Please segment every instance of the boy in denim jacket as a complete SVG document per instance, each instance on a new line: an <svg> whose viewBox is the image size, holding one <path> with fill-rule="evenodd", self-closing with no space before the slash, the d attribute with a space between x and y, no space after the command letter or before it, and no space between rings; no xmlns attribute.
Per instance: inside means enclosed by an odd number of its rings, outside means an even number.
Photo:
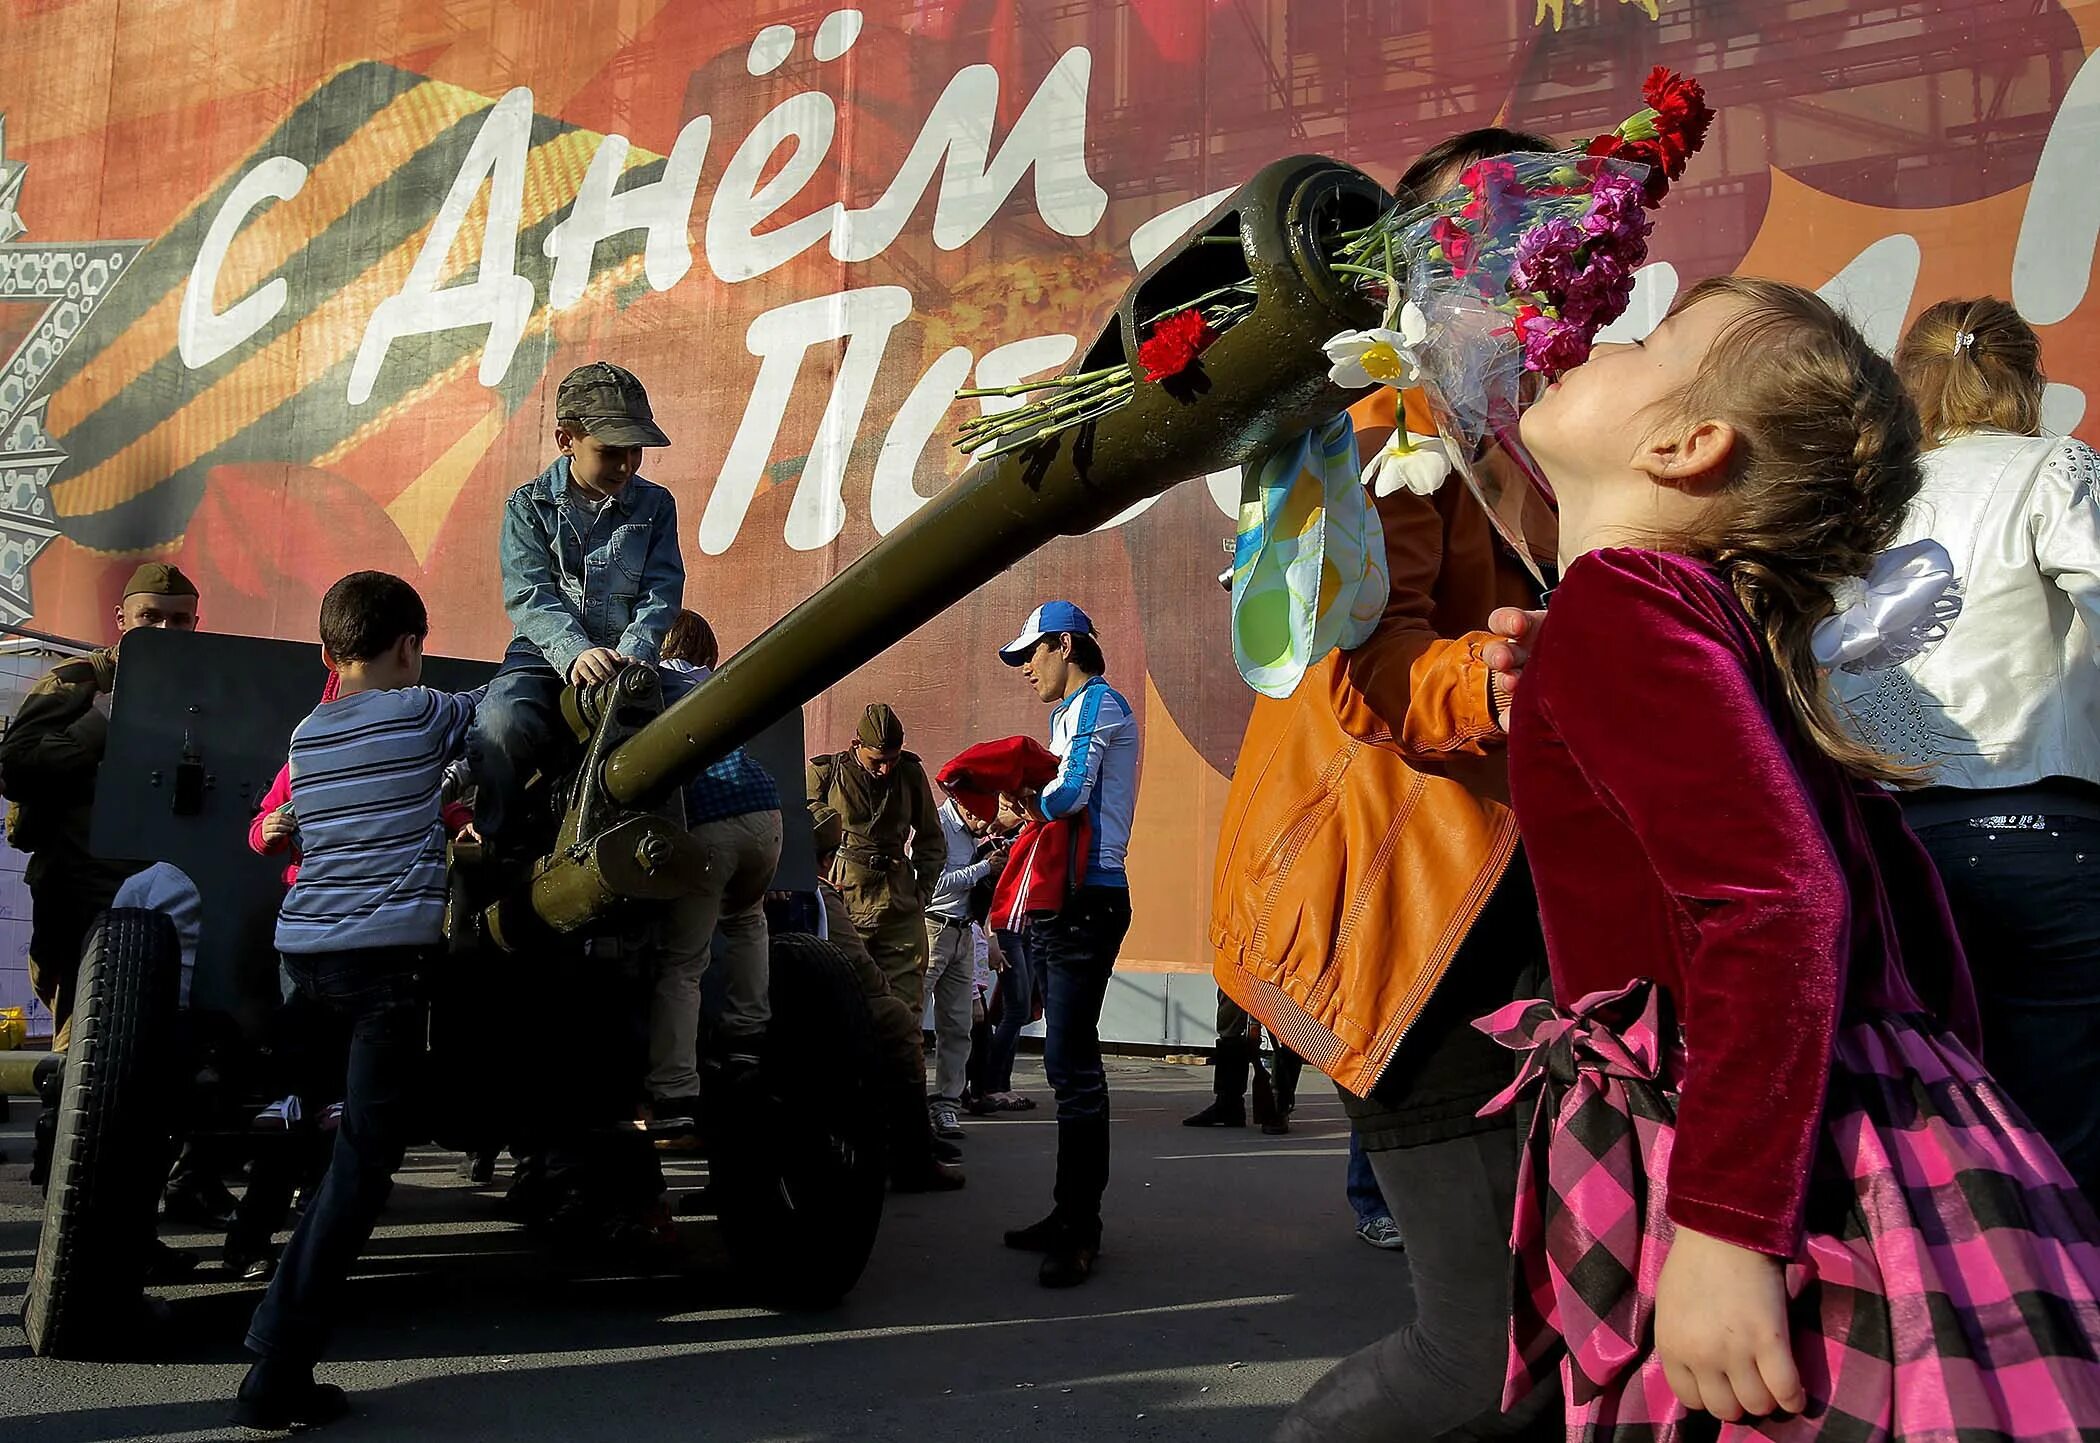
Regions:
<svg viewBox="0 0 2100 1443"><path fill-rule="evenodd" d="M628 663L655 664L665 632L680 612L685 584L674 498L668 490L638 476L642 449L671 444L654 422L643 384L625 369L599 360L569 373L557 390L555 440L562 453L542 474L510 495L499 541L504 603L516 634L477 714L468 745L469 766L479 785L476 827L493 850L512 853L531 841L516 834L523 789L535 771L560 769L572 756L575 743L558 709L564 686L602 683Z"/></svg>

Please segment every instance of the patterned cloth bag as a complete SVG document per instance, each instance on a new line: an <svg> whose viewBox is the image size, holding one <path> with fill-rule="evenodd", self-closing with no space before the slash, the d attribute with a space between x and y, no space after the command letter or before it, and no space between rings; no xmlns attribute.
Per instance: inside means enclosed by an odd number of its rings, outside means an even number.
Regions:
<svg viewBox="0 0 2100 1443"><path fill-rule="evenodd" d="M1522 1055L1517 1081L1484 1112L1536 1102L1521 1160L1512 1236L1514 1305L1504 1408L1512 1407L1557 1366L1564 1382L1570 1440L1809 1439L1959 1443L2015 1438L2090 1443L2100 1430L2100 1224L2057 1158L1961 1044L1905 1015L1848 1016L1837 1035L1820 1147L1807 1203L1805 1248L1786 1268L1793 1350L1811 1401L1802 1414L1721 1424L1678 1403L1653 1348L1654 1289L1673 1231L1665 1213L1682 1046L1661 990L1644 981L1619 992L1592 994L1565 1011L1545 1001L1517 1002L1475 1025Z"/></svg>

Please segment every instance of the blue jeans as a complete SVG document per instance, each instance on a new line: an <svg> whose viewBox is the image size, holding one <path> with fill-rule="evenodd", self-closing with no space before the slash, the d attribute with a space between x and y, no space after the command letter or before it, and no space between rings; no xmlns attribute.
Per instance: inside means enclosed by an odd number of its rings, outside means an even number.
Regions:
<svg viewBox="0 0 2100 1443"><path fill-rule="evenodd" d="M286 956L285 962L302 996L338 1014L351 1028L344 1112L327 1173L286 1248L276 1274L248 1329L247 1345L256 1355L309 1365L319 1356L335 1316L343 1283L365 1245L391 1191L393 1177L417 1131L427 1018L416 973L430 954L424 949L395 947Z"/></svg>
<svg viewBox="0 0 2100 1443"><path fill-rule="evenodd" d="M1012 1070L1022 1032L1031 1019L1037 980L1030 952L1029 933L1002 930L996 933L997 943L1009 966L998 980L1000 1015L989 1046L983 1091L993 1094L1012 1090Z"/></svg>
<svg viewBox="0 0 2100 1443"><path fill-rule="evenodd" d="M1032 959L1043 968L1047 984L1045 1070L1057 1100L1058 1150L1054 1214L1073 1237L1098 1245L1101 1227L1100 1206L1109 1171L1109 1097L1098 1032L1100 1015L1118 951L1132 920L1128 889L1090 885L1080 888L1062 912L1038 925L1030 940Z"/></svg>
<svg viewBox="0 0 2100 1443"><path fill-rule="evenodd" d="M1939 870L1974 979L1984 1036L1983 1063L2056 1152L2087 1197L2100 1205L2100 822L2073 815L2046 815L2037 829L1997 828L1959 821L1923 827L1916 833Z"/></svg>
<svg viewBox="0 0 2100 1443"><path fill-rule="evenodd" d="M1346 1195L1360 1227L1382 1217L1391 1216L1374 1172L1357 1134L1352 1126L1347 1170Z"/></svg>
<svg viewBox="0 0 2100 1443"><path fill-rule="evenodd" d="M478 788L475 804L476 827L491 848L520 843L515 834L527 782L538 771L561 772L577 753L573 735L561 715L560 702L567 683L529 642L514 638L474 715L466 743L467 763Z"/></svg>

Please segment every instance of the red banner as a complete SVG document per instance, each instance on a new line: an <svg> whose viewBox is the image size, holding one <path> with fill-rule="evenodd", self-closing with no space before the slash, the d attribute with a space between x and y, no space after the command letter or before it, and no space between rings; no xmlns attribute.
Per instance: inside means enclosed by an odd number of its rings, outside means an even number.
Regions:
<svg viewBox="0 0 2100 1443"><path fill-rule="evenodd" d="M119 582L141 556L175 556L201 582L207 627L310 638L321 591L345 570L376 565L414 579L432 605L436 650L493 656L507 639L494 550L500 501L550 459L553 386L572 365L603 356L640 374L675 445L646 464L680 499L692 604L734 650L957 475L955 392L1062 368L1145 258L1265 161L1297 152L1331 153L1388 181L1438 138L1491 121L1577 138L1614 124L1654 63L1701 76L1721 120L1663 218L1630 324L1703 275L1738 268L1828 288L1886 344L1921 307L1951 294L2009 294L2045 337L2052 425L2074 429L2100 376L2100 312L2086 303L2100 218L2099 4L1940 0L1900 6L1764 0L1324 0L898 0L856 8L595 0L138 7L107 0L6 0L0 18L0 617L101 638ZM1050 547L811 706L812 745L841 744L866 700L892 701L918 750L937 762L975 739L1043 729L1045 712L992 654L1039 599L1070 596L1102 624L1113 677L1143 712L1145 773L1131 867L1138 894L1129 966L1201 970L1215 823L1249 699L1231 664L1218 574L1237 483L1189 484L1094 537Z"/></svg>

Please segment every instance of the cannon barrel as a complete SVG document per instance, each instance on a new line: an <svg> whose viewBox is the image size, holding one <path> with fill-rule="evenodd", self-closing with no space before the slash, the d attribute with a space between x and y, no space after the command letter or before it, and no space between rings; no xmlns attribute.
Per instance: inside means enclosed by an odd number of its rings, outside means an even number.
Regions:
<svg viewBox="0 0 2100 1443"><path fill-rule="evenodd" d="M643 804L756 735L774 718L812 698L1004 570L1057 537L1083 534L1181 481L1258 458L1273 446L1339 414L1353 397L1330 384L1321 344L1338 331L1375 325L1378 309L1328 268L1321 239L1369 223L1393 202L1381 186L1355 168L1319 156L1273 162L1210 213L1188 237L1141 272L1076 372L1129 364L1136 379L1132 397L1109 414L977 464L687 695L610 753L601 776L606 793L621 806ZM1252 276L1257 291L1255 309L1210 345L1195 369L1172 381L1153 384L1137 367L1140 323Z"/></svg>

